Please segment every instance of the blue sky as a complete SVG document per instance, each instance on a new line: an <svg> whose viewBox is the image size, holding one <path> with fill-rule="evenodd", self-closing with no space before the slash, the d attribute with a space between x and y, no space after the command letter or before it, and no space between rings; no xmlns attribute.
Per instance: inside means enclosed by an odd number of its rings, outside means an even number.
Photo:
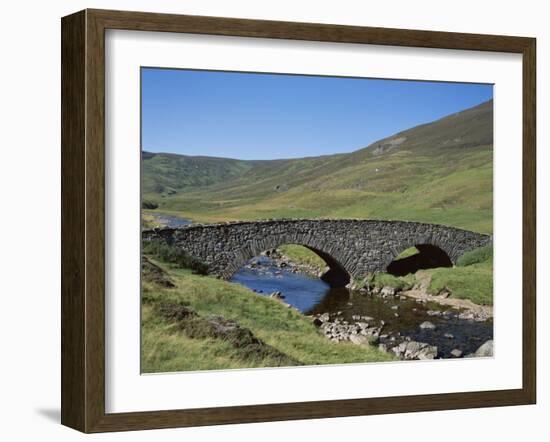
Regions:
<svg viewBox="0 0 550 442"><path fill-rule="evenodd" d="M493 97L493 85L388 80L225 72L148 68L142 68L142 148L147 151L249 159L295 158L354 151L395 133L478 104Z"/></svg>

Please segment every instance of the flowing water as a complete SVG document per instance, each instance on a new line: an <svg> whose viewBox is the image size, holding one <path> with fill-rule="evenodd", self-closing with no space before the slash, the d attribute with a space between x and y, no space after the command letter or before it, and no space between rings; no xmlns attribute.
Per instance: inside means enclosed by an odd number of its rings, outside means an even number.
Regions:
<svg viewBox="0 0 550 442"><path fill-rule="evenodd" d="M175 228L182 227L188 225L192 223L192 221L177 216L158 213L154 213L156 214L152 214L155 219L160 225L165 226L171 228Z"/></svg>
<svg viewBox="0 0 550 442"><path fill-rule="evenodd" d="M318 278L299 273L294 273L286 268L280 268L276 260L264 256L253 259L252 263L242 268L233 276L232 281L239 283L261 294L268 296L272 293L278 291L282 293L285 302L293 306L306 315L341 312L339 317L351 323L355 322L357 315L369 317L386 322L382 333L390 335L399 335L403 338L408 336L413 340L437 346L439 357L451 357L450 352L454 349L459 349L466 355L475 351L482 344L493 337L493 325L492 320L480 322L472 320L459 319L457 315L458 311L432 303L422 304L410 298L402 299L393 296L385 298L374 295L367 295L342 288L331 288ZM432 330L419 328L420 324L427 320L437 327ZM448 311L447 315L435 316L429 315L427 311Z"/></svg>

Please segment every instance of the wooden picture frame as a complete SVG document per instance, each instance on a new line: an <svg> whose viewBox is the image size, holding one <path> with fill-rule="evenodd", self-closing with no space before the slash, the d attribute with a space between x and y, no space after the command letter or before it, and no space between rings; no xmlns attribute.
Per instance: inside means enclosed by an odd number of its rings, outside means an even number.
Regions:
<svg viewBox="0 0 550 442"><path fill-rule="evenodd" d="M84 432L98 432L316 418L529 404L536 401L536 310L535 301L536 279L536 120L536 75L535 70L536 42L533 38L301 23L101 10L84 10L62 19L62 365L62 424ZM523 378L522 387L518 389L290 403L108 414L105 410L105 160L105 29L154 31L298 40L517 53L523 56Z"/></svg>

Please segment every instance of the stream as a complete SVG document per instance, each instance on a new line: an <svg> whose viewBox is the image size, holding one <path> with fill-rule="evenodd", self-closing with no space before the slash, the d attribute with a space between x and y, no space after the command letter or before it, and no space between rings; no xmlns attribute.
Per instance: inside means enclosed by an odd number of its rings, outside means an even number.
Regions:
<svg viewBox="0 0 550 442"><path fill-rule="evenodd" d="M162 226L165 226L171 228L176 228L186 226L193 223L191 220L186 219L173 215L164 214L160 213L155 213L151 215L156 219L154 220Z"/></svg>
<svg viewBox="0 0 550 442"><path fill-rule="evenodd" d="M389 296L384 298L378 295L368 295L343 288L332 288L318 278L301 273L294 273L291 269L279 267L278 262L264 255L253 259L248 265L242 268L233 276L232 280L268 297L272 292L281 292L284 301L306 315L314 315L326 313L337 315L341 319L350 323L356 322L358 316L372 318L377 321L383 320L385 324L381 341L387 340L390 345L408 338L412 340L426 343L438 347L438 357L447 358L452 357L451 351L458 349L465 355L475 352L484 342L493 338L493 320L479 321L457 318L459 311L434 303L420 303L410 298ZM427 320L436 327L433 329L422 329L419 325ZM433 315L433 311L445 314Z"/></svg>

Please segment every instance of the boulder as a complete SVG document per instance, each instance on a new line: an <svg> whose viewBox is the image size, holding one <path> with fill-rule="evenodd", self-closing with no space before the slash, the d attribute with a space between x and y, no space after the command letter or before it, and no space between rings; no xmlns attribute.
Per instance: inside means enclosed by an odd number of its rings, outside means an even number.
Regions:
<svg viewBox="0 0 550 442"><path fill-rule="evenodd" d="M403 354L404 359L415 359L416 355L419 353L422 348L422 344L420 342L414 341L410 341L400 344L401 347L404 343Z"/></svg>
<svg viewBox="0 0 550 442"><path fill-rule="evenodd" d="M493 340L488 340L479 347L474 354L475 357L492 357L493 355Z"/></svg>
<svg viewBox="0 0 550 442"><path fill-rule="evenodd" d="M454 349L451 351L451 355L456 358L460 358L462 356L463 352L459 349Z"/></svg>
<svg viewBox="0 0 550 442"><path fill-rule="evenodd" d="M459 319L467 320L471 320L475 319L475 317L474 313L470 311L465 311L467 312L461 312L458 316Z"/></svg>
<svg viewBox="0 0 550 442"><path fill-rule="evenodd" d="M272 292L269 296L270 298L279 299L283 299L286 297L279 291L274 291L276 292Z"/></svg>
<svg viewBox="0 0 550 442"><path fill-rule="evenodd" d="M437 356L437 351L438 351L436 346L430 346L426 344L426 346L424 347L417 353L416 358L420 360L428 360L435 359Z"/></svg>
<svg viewBox="0 0 550 442"><path fill-rule="evenodd" d="M421 326L418 326L422 329L434 330L436 327L434 324L428 321L426 321L419 325Z"/></svg>
<svg viewBox="0 0 550 442"><path fill-rule="evenodd" d="M406 360L420 360L435 359L437 356L437 346L430 346L429 344L415 341L404 341L399 344L391 349L394 354L400 358Z"/></svg>

